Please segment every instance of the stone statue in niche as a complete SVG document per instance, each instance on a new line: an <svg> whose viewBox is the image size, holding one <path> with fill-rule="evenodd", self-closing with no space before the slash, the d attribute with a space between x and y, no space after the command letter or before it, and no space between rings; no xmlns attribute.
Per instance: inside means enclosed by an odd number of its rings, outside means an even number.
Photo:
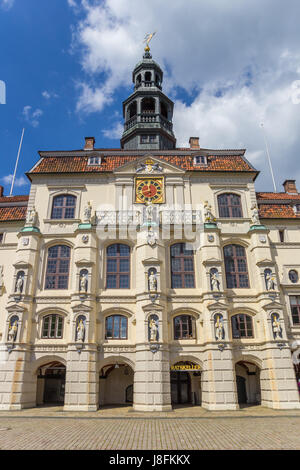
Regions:
<svg viewBox="0 0 300 470"><path fill-rule="evenodd" d="M25 273L21 272L19 274L18 272L17 278L15 290L16 293L20 295L21 294L22 294L24 286L24 274Z"/></svg>
<svg viewBox="0 0 300 470"><path fill-rule="evenodd" d="M212 212L212 208L210 204L208 204L208 201L205 201L204 204L204 222L207 223L215 223L216 219Z"/></svg>
<svg viewBox="0 0 300 470"><path fill-rule="evenodd" d="M10 324L8 332L8 341L10 342L14 342L16 339L18 327L18 320L16 319Z"/></svg>
<svg viewBox="0 0 300 470"><path fill-rule="evenodd" d="M149 271L148 279L149 287L149 291L152 292L156 292L157 290L157 277L156 270L153 269Z"/></svg>
<svg viewBox="0 0 300 470"><path fill-rule="evenodd" d="M80 292L82 293L86 293L88 288L88 274L86 272L82 272L80 275Z"/></svg>
<svg viewBox="0 0 300 470"><path fill-rule="evenodd" d="M224 337L224 332L223 319L222 315L218 314L215 317L215 325L214 323L215 331L215 337L218 341L223 339Z"/></svg>
<svg viewBox="0 0 300 470"><path fill-rule="evenodd" d="M282 337L282 332L281 327L279 321L279 316L275 314L273 315L272 316L272 327L274 338L275 339Z"/></svg>
<svg viewBox="0 0 300 470"><path fill-rule="evenodd" d="M35 207L31 208L33 209L27 211L26 218L26 225L32 226L36 224L37 220L37 213Z"/></svg>
<svg viewBox="0 0 300 470"><path fill-rule="evenodd" d="M275 290L276 290L276 277L274 273L271 272L273 271L268 270L265 272L265 276L266 288L268 291Z"/></svg>
<svg viewBox="0 0 300 470"><path fill-rule="evenodd" d="M153 211L154 213L154 208L153 203L152 205L151 203L147 205L145 210L147 222L152 222L154 217Z"/></svg>
<svg viewBox="0 0 300 470"><path fill-rule="evenodd" d="M158 328L157 321L153 318L155 317L151 317L149 321L150 337L150 341L157 341L158 337Z"/></svg>
<svg viewBox="0 0 300 470"><path fill-rule="evenodd" d="M210 272L210 277L211 287L212 291L220 291L220 286L219 273L217 269L215 268L213 268Z"/></svg>
<svg viewBox="0 0 300 470"><path fill-rule="evenodd" d="M78 322L77 324L76 335L76 341L80 341L82 342L84 341L85 331L85 325L82 317Z"/></svg>
<svg viewBox="0 0 300 470"><path fill-rule="evenodd" d="M260 225L259 215L259 211L257 205L255 204L254 203L251 207L251 220L254 226L255 225Z"/></svg>
<svg viewBox="0 0 300 470"><path fill-rule="evenodd" d="M87 206L85 206L84 211L84 222L89 223L91 222L92 214L92 208L91 201L88 201Z"/></svg>
<svg viewBox="0 0 300 470"><path fill-rule="evenodd" d="M156 233L155 233L151 227L150 228L147 235L147 241L148 245L152 246L156 246L155 245L157 241L157 237L158 238Z"/></svg>

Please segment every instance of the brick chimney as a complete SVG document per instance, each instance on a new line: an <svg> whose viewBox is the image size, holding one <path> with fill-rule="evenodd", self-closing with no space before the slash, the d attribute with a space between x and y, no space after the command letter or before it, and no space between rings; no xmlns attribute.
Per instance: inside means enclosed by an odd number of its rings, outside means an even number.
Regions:
<svg viewBox="0 0 300 470"><path fill-rule="evenodd" d="M190 150L191 149L199 150L200 148L199 141L199 137L190 137L189 142L190 146Z"/></svg>
<svg viewBox="0 0 300 470"><path fill-rule="evenodd" d="M0 185L0 197L3 197L4 191L4 187Z"/></svg>
<svg viewBox="0 0 300 470"><path fill-rule="evenodd" d="M84 150L94 150L95 138L93 137L85 137L85 143Z"/></svg>
<svg viewBox="0 0 300 470"><path fill-rule="evenodd" d="M298 194L298 193L295 182L297 180L285 180L283 184L285 192L291 194Z"/></svg>

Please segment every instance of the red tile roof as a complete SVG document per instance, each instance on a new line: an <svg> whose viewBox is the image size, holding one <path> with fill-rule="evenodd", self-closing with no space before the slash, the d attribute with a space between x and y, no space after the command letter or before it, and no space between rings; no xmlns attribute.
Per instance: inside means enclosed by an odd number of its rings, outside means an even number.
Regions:
<svg viewBox="0 0 300 470"><path fill-rule="evenodd" d="M0 207L0 221L18 221L25 220L26 218L27 206L19 206L17 207L13 206L11 207Z"/></svg>
<svg viewBox="0 0 300 470"><path fill-rule="evenodd" d="M256 194L260 212L260 218L293 219L299 219L300 214L295 213L294 208L296 203L300 204L300 194L291 194L283 192L279 193L269 192L258 192Z"/></svg>
<svg viewBox="0 0 300 470"><path fill-rule="evenodd" d="M88 166L88 156L61 156L45 157L32 169L30 173L76 173L85 172L89 173L106 172L110 172L119 167L127 163L139 160L142 156L118 155L108 155L102 157L101 166ZM214 155L208 156L208 162L207 166L193 166L193 155L164 155L154 157L188 171L237 171L258 173L241 155Z"/></svg>
<svg viewBox="0 0 300 470"><path fill-rule="evenodd" d="M0 197L0 204L3 203L21 202L23 202L28 201L29 197L28 195L20 195L16 196L11 196L13 197L6 196Z"/></svg>
<svg viewBox="0 0 300 470"><path fill-rule="evenodd" d="M300 201L300 194L291 194L283 192L278 193L268 192L258 192L257 195L258 201L259 199L268 200L296 200Z"/></svg>

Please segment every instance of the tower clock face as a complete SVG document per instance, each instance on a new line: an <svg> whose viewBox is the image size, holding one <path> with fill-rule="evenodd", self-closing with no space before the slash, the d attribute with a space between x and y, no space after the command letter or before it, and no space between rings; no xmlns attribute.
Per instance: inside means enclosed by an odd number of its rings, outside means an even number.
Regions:
<svg viewBox="0 0 300 470"><path fill-rule="evenodd" d="M136 203L164 203L164 178L136 178Z"/></svg>

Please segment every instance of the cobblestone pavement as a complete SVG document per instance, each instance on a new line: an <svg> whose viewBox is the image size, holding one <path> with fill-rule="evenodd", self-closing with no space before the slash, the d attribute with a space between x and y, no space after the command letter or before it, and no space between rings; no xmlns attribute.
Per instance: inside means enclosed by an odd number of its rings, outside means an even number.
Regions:
<svg viewBox="0 0 300 470"><path fill-rule="evenodd" d="M48 416L44 416L38 409L35 416L29 416L34 410L29 410L18 412L0 412L0 450L6 450L10 449L17 450L64 450L172 450L259 449L300 450L300 414L295 409L288 412L279 412L258 407L255 416L249 414L249 409L244 416L240 412L205 414L191 415L194 408L190 409L190 415L179 417L177 412L154 418L152 414L145 416L138 416L123 408L123 413L119 413L120 409L115 410L115 416L106 416L89 413L84 414L64 413L63 418L58 411L52 410L52 416L48 408Z"/></svg>

